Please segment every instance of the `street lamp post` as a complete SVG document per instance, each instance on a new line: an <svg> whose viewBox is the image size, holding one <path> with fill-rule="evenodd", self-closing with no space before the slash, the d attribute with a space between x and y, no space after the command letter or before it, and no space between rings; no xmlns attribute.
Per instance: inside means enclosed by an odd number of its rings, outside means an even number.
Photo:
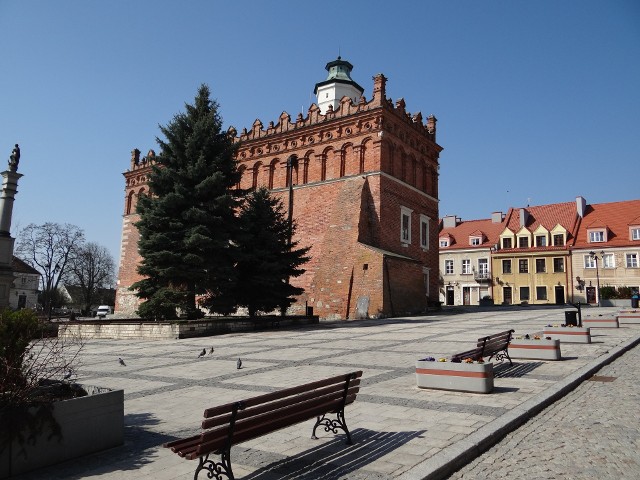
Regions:
<svg viewBox="0 0 640 480"><path fill-rule="evenodd" d="M602 251L600 252L600 256L598 256L594 251L590 251L592 252L589 252L590 257L595 261L596 270L597 290L597 304L599 308L601 306L600 289L599 272L599 268L598 261L603 258L604 252Z"/></svg>

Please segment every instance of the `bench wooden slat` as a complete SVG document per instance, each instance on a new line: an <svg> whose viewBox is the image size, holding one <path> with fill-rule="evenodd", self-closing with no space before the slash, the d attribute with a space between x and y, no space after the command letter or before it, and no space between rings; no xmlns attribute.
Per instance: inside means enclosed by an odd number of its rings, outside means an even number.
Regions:
<svg viewBox="0 0 640 480"><path fill-rule="evenodd" d="M346 374L312 382L306 384L277 391L249 398L242 401L246 408L276 400L311 390L334 384L344 384L347 375ZM233 402L220 406L206 409L203 416L207 418L232 411L234 405L238 402ZM358 378L362 376L362 371L352 373Z"/></svg>
<svg viewBox="0 0 640 480"><path fill-rule="evenodd" d="M302 421L314 418L326 412L338 409L341 405L342 399L327 401L323 403L311 405L302 410L296 405L267 415L262 418L254 417L253 421L246 422L240 425L236 424L233 435L233 443L237 444L292 425ZM203 434L203 441L199 446L196 451L184 456L189 459L193 459L221 449L225 446L227 439L227 433L223 430L217 430ZM211 436L210 433L216 433Z"/></svg>
<svg viewBox="0 0 640 480"><path fill-rule="evenodd" d="M342 396L344 392L344 378L341 384L333 384L319 389L304 393L299 394L294 397L289 397L267 403L256 405L252 407L246 407L242 410L239 410L236 417L236 422L248 417L289 405L292 401L301 402L307 399L315 398L329 394L337 394ZM203 429L208 429L220 425L229 424L231 417L231 413L220 414L222 415L211 416L203 420L201 425ZM350 381L350 389L360 385L360 378Z"/></svg>
<svg viewBox="0 0 640 480"><path fill-rule="evenodd" d="M270 410L266 412L261 412L255 415L236 420L233 435L235 440L239 431L248 426L262 422L269 418L272 415L281 415L285 416L292 411L305 411L320 405L325 405L334 402L340 407L344 395L340 392L335 392L319 397L314 397L301 401L292 402L277 409ZM201 441L206 442L213 438L217 438L222 431L224 435L228 435L229 423L219 428L214 428L202 433L201 437ZM359 387L354 387L349 389L347 398L352 397L355 401L355 397L359 390Z"/></svg>

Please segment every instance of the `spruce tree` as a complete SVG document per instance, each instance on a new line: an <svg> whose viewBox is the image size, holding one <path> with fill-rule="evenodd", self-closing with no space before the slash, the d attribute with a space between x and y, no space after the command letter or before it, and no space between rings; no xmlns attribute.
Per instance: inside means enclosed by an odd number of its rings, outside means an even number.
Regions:
<svg viewBox="0 0 640 480"><path fill-rule="evenodd" d="M192 319L201 315L196 305L196 296L206 294L215 296L227 304L228 288L234 284L234 270L233 239L237 225L235 214L236 201L231 191L239 180L233 140L223 130L217 102L210 99L209 87L203 84L199 89L193 105L185 104L186 112L177 114L167 125L158 127L166 139L155 138L161 149L148 180L150 194L140 198L136 209L141 218L136 224L140 234L138 246L142 259L137 271L145 278L131 286L144 301L137 312L144 318L175 318L177 309Z"/></svg>
<svg viewBox="0 0 640 480"><path fill-rule="evenodd" d="M290 285L289 279L301 275L305 270L300 267L308 261L307 253L310 248L299 248L297 242L293 242L289 246L289 222L284 216L282 202L271 196L265 188L261 188L247 196L239 216L240 222L240 233L237 244L238 252L238 261L236 268L238 282L235 297L237 305L247 307L250 316L254 316L258 311L269 312L282 306L287 307L293 302L295 296L303 293L303 289ZM295 233L295 224L292 224L292 233Z"/></svg>

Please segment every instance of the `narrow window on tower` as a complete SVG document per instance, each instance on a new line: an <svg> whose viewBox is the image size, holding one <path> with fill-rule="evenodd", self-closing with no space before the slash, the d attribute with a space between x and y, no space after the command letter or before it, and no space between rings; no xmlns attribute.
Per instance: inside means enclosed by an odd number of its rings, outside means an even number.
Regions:
<svg viewBox="0 0 640 480"><path fill-rule="evenodd" d="M412 210L405 207L401 207L401 244L407 245L411 243L411 216Z"/></svg>

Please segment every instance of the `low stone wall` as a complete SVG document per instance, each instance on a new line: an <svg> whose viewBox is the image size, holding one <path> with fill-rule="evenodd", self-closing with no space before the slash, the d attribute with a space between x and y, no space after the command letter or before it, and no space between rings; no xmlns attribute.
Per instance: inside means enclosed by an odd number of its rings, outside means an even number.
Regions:
<svg viewBox="0 0 640 480"><path fill-rule="evenodd" d="M319 316L282 317L276 316L266 316L250 319L244 319L235 317L223 317L211 319L174 321L166 322L148 322L138 319L110 321L80 321L60 324L58 328L58 336L64 338L103 339L137 339L160 340L198 337L242 331L250 331L315 324L319 323Z"/></svg>

